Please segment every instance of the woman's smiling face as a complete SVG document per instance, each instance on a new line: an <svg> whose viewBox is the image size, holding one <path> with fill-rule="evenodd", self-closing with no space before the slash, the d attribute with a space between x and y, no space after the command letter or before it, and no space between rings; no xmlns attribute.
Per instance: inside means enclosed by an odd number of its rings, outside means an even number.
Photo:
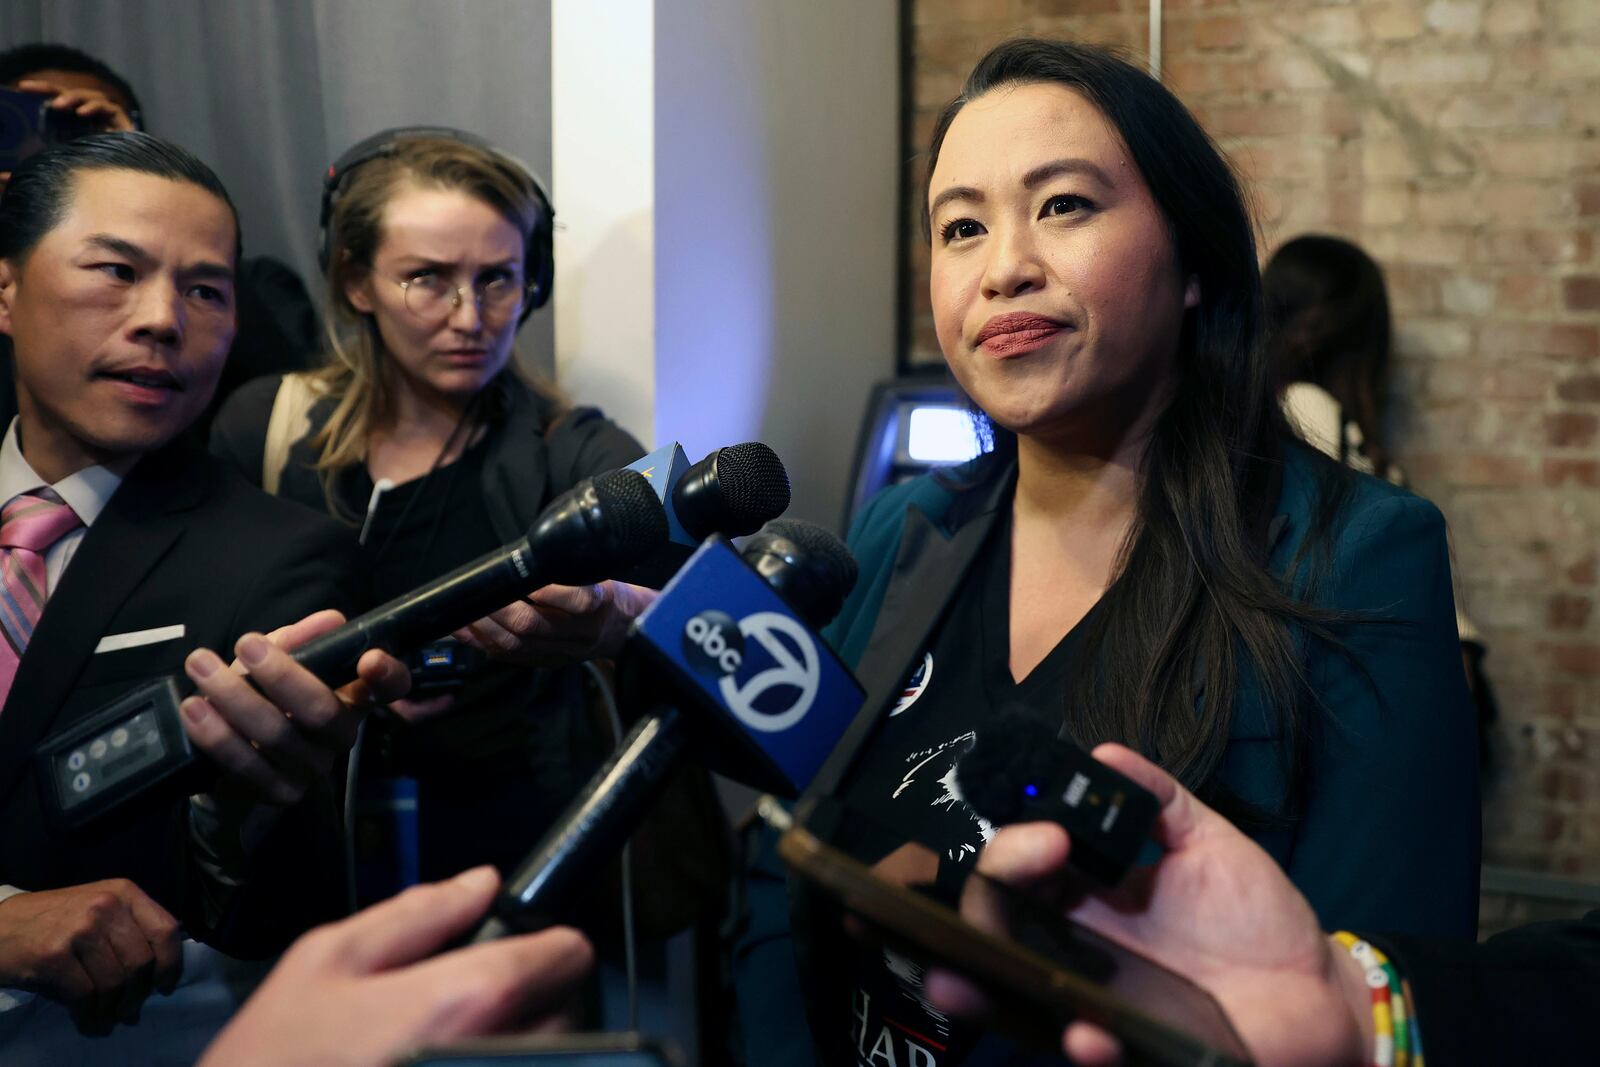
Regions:
<svg viewBox="0 0 1600 1067"><path fill-rule="evenodd" d="M1092 103L1070 88L1044 83L1001 86L966 104L950 124L930 180L931 299L940 347L962 387L997 424L1016 433L1049 441L1121 435L1160 408L1172 381L1185 311L1199 302L1198 284L1180 269L1165 220L1119 134Z"/></svg>

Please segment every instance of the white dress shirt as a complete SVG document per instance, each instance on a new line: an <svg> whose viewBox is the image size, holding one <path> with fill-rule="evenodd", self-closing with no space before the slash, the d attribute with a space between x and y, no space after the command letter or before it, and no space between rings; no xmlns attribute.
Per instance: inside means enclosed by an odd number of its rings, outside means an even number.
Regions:
<svg viewBox="0 0 1600 1067"><path fill-rule="evenodd" d="M121 484L126 468L120 473L106 466L96 465L82 469L53 484L46 483L22 455L18 433L19 420L14 417L0 446L0 507L20 494L49 485L78 516L83 525L64 535L45 552L47 596L54 592L64 571L87 532Z"/></svg>
<svg viewBox="0 0 1600 1067"><path fill-rule="evenodd" d="M87 532L122 482L123 476L107 467L95 465L76 472L56 483L49 485L78 516L83 524L63 536L45 552L47 597L54 592L67 566ZM18 438L18 418L13 418L0 445L0 508L16 496L48 485L23 456ZM0 885L0 902L22 891L14 886Z"/></svg>

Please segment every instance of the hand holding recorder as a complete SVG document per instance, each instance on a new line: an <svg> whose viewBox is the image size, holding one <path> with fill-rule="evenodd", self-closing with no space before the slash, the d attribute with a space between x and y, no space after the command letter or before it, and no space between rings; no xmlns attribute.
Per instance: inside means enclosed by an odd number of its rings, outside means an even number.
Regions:
<svg viewBox="0 0 1600 1067"><path fill-rule="evenodd" d="M454 636L498 660L541 666L591 659L615 659L621 653L632 623L652 605L658 588L671 578L706 537L716 534L731 538L753 534L762 524L783 514L790 502L790 483L785 467L770 447L755 441L719 448L692 465L676 442L662 447L625 468L645 476L661 503L667 522L667 538L650 555L614 578L589 585L548 585L455 632Z"/></svg>
<svg viewBox="0 0 1600 1067"><path fill-rule="evenodd" d="M1339 1065L1360 1063L1372 1045L1371 993L1354 958L1324 935L1309 904L1261 848L1150 762L1120 745L1102 744L1093 756L1153 792L1161 804L1155 835L1167 853L1154 867L1136 868L1118 888L1104 888L1075 877L1066 864L1072 845L1062 827L1047 823L1022 824L999 830L980 857L979 872L1046 902L1072 920L1184 976L1210 992L1226 1012L1257 1062L1263 1065ZM1103 1029L1075 1021L1062 1034L1063 1049L1077 1064L1104 1065L1122 1062L1120 1044ZM926 995L940 1008L958 1014L982 1013L984 1000L969 983L946 971L934 971L925 984ZM993 930L1005 922L993 893L981 879L971 879L962 902L962 915L976 926Z"/></svg>

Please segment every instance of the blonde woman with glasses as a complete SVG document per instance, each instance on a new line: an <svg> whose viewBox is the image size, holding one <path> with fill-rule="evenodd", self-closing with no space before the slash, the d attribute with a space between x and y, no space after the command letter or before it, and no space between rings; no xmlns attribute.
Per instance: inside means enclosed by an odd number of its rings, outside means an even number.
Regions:
<svg viewBox="0 0 1600 1067"><path fill-rule="evenodd" d="M468 133L428 129L385 132L352 148L327 172L322 253L329 321L327 359L318 371L251 382L228 401L213 430L213 449L266 489L341 517L360 535L375 602L384 602L524 533L549 500L585 477L632 462L644 452L637 441L593 408L569 406L517 370L512 350L519 322L550 295L550 204L526 167ZM631 587L608 584L587 588L548 587L461 631L438 658L452 661L438 676L412 667L420 687L368 730L362 777L416 781L418 850L400 849L398 867L365 880L370 898L409 880L445 878L480 862L512 868L587 777L607 743L584 714L584 676L566 663L612 652L632 614Z"/></svg>

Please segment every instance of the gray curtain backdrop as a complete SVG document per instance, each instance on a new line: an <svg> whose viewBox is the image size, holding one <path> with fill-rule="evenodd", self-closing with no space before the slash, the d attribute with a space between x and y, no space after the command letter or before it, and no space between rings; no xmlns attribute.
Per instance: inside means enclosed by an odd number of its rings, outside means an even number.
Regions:
<svg viewBox="0 0 1600 1067"><path fill-rule="evenodd" d="M247 254L274 256L295 268L321 303L315 253L320 176L332 159L354 142L382 128L433 123L467 129L488 138L529 164L548 187L550 172L550 0L3 0L0 4L0 48L39 40L68 44L100 58L130 81L141 100L148 130L186 145L217 169L241 211ZM548 310L529 319L519 347L528 365L548 372L553 365L553 330Z"/></svg>

